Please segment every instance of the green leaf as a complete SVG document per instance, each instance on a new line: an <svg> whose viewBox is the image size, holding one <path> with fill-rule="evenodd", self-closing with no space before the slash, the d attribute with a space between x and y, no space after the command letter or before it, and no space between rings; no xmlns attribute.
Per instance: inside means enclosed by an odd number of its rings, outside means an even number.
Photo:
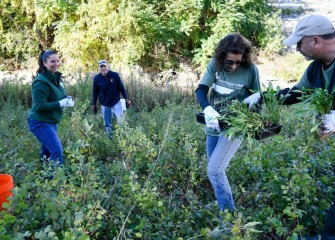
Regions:
<svg viewBox="0 0 335 240"><path fill-rule="evenodd" d="M255 227L255 226L263 223L260 222L250 222L246 224L245 223L244 228L248 228Z"/></svg>
<svg viewBox="0 0 335 240"><path fill-rule="evenodd" d="M138 238L142 238L142 234L141 233L137 233L134 235Z"/></svg>
<svg viewBox="0 0 335 240"><path fill-rule="evenodd" d="M59 213L56 211L52 211L50 214L50 218L55 219L59 218Z"/></svg>
<svg viewBox="0 0 335 240"><path fill-rule="evenodd" d="M6 224L11 224L15 223L16 219L16 217L10 214L5 214L4 217L4 224L8 225Z"/></svg>

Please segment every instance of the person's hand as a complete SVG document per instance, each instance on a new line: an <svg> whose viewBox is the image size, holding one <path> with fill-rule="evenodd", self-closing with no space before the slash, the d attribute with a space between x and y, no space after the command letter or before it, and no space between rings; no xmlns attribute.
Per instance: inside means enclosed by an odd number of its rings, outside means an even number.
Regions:
<svg viewBox="0 0 335 240"><path fill-rule="evenodd" d="M125 101L126 105L127 110L131 105L131 101L126 99Z"/></svg>
<svg viewBox="0 0 335 240"><path fill-rule="evenodd" d="M249 109L252 110L254 108L254 104L258 103L261 99L261 97L260 93L255 93L251 95L243 100L243 102L249 105Z"/></svg>
<svg viewBox="0 0 335 240"><path fill-rule="evenodd" d="M59 101L60 107L73 107L74 105L74 101L72 97L71 96L67 96L67 97Z"/></svg>
<svg viewBox="0 0 335 240"><path fill-rule="evenodd" d="M321 123L320 128L322 132L322 134L326 134L331 132L335 132L335 110L331 110L329 114L325 114Z"/></svg>
<svg viewBox="0 0 335 240"><path fill-rule="evenodd" d="M203 111L203 112L205 115L205 119L206 125L207 127L215 130L220 131L219 120L217 119L220 115L213 107L209 106L207 106Z"/></svg>
<svg viewBox="0 0 335 240"><path fill-rule="evenodd" d="M92 110L95 115L97 112L97 106L96 105L92 105Z"/></svg>

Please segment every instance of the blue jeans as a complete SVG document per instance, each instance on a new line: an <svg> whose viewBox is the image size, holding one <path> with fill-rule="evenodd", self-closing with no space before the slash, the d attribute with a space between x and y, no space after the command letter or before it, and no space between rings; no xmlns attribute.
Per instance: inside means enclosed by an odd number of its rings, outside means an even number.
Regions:
<svg viewBox="0 0 335 240"><path fill-rule="evenodd" d="M105 128L108 136L111 137L113 128L112 125L112 116L114 115L118 123L120 123L122 122L123 112L121 101L120 101L114 105L115 106L109 107L101 106L102 114L104 125Z"/></svg>
<svg viewBox="0 0 335 240"><path fill-rule="evenodd" d="M40 155L40 159L42 163L45 159L49 159L49 160L59 164L63 164L63 149L59 140L57 132L57 124L48 123L39 121L32 119L28 119L28 123L30 131L31 131L41 144Z"/></svg>
<svg viewBox="0 0 335 240"><path fill-rule="evenodd" d="M217 137L207 135L206 145L208 160L207 173L212 186L213 186L216 197L220 210L223 211L227 208L231 210L235 210L231 189L225 171L228 166L230 161L238 149L242 142L240 139L230 140L224 136Z"/></svg>
<svg viewBox="0 0 335 240"><path fill-rule="evenodd" d="M334 198L328 211L326 216L324 228L322 233L321 238L323 240L335 240L335 195L334 193Z"/></svg>

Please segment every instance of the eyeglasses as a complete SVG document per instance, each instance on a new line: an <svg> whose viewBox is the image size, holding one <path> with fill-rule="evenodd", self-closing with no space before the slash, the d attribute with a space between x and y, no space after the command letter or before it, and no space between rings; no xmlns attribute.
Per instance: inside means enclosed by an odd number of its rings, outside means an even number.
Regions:
<svg viewBox="0 0 335 240"><path fill-rule="evenodd" d="M102 68L106 67L106 65L101 65L98 67Z"/></svg>
<svg viewBox="0 0 335 240"><path fill-rule="evenodd" d="M242 60L236 61L226 60L225 58L224 63L225 64L231 66L235 64L237 66L239 66L243 61Z"/></svg>

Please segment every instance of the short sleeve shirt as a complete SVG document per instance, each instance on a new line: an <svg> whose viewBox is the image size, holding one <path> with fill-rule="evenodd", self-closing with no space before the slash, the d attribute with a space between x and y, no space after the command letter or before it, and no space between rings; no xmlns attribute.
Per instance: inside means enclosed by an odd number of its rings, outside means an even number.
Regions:
<svg viewBox="0 0 335 240"><path fill-rule="evenodd" d="M312 88L312 85L310 81L312 79L308 79L307 73L307 69L306 69L301 79L295 86L295 87L299 89L308 88L306 89ZM324 86L328 86L330 82L332 74L334 70L335 66L335 60L330 67L325 70L322 68L323 77L324 85Z"/></svg>

